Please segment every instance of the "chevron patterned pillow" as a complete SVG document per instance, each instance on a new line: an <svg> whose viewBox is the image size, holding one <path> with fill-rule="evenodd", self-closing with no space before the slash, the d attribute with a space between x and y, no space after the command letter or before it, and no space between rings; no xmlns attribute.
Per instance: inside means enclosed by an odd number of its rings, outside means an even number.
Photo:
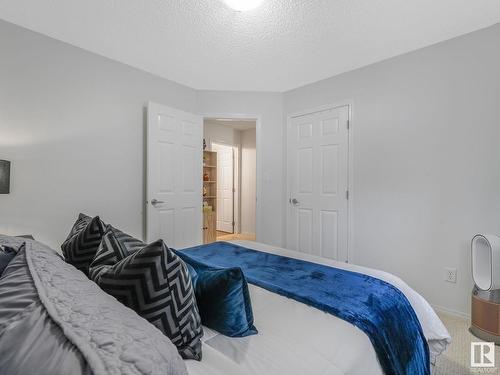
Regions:
<svg viewBox="0 0 500 375"><path fill-rule="evenodd" d="M113 227L111 227L114 235L118 242L121 248L121 252L123 255L123 257L127 256L147 246L147 244L142 241L131 236Z"/></svg>
<svg viewBox="0 0 500 375"><path fill-rule="evenodd" d="M99 245L103 236L105 226L98 216L92 218L81 213L73 226L68 237L61 246L62 251L66 261L88 275L90 265L96 254Z"/></svg>
<svg viewBox="0 0 500 375"><path fill-rule="evenodd" d="M114 265L105 267L100 273L97 282L102 289L135 311L162 331L175 344L182 358L201 360L201 339L203 332L193 287L188 270L184 262L168 248L161 239L129 255Z"/></svg>
<svg viewBox="0 0 500 375"><path fill-rule="evenodd" d="M76 234L82 231L85 227L92 219L91 217L82 213L80 213L76 221L70 231L70 232L65 241L69 240L71 238Z"/></svg>
<svg viewBox="0 0 500 375"><path fill-rule="evenodd" d="M108 229L104 235L99 245L94 258L89 267L89 278L98 284L100 274L110 267L117 263L121 259L125 257L122 253L122 249L111 228L109 226Z"/></svg>
<svg viewBox="0 0 500 375"><path fill-rule="evenodd" d="M95 257L90 265L89 276L94 282L98 283L98 279L101 273L108 268L129 255L141 249L147 245L145 243L109 225L108 224L107 229L97 250Z"/></svg>

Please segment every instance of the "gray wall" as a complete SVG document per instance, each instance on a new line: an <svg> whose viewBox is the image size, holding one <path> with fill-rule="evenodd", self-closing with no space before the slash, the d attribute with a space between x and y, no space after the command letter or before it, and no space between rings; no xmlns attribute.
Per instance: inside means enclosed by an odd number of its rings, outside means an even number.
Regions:
<svg viewBox="0 0 500 375"><path fill-rule="evenodd" d="M143 157L144 109L149 99L188 111L196 111L197 98L195 90L174 83L4 22L0 21L0 157L12 160L11 195L0 195L0 233L32 233L39 239L58 249L78 211L102 215L103 219L135 235L143 236Z"/></svg>
<svg viewBox="0 0 500 375"><path fill-rule="evenodd" d="M469 245L472 236L477 232L500 233L500 24L496 26L285 93L283 110L288 114L322 105L353 100L353 123L352 130L354 154L353 199L353 219L351 255L356 263L386 270L400 276L433 304L463 313L468 313L471 286ZM458 284L444 282L444 267L458 267Z"/></svg>
<svg viewBox="0 0 500 375"><path fill-rule="evenodd" d="M12 194L0 196L0 232L9 234L32 233L40 240L56 248L62 243L78 211L101 215L103 219L132 234L141 237L144 230L143 206L144 198L144 142L145 108L149 100L188 111L203 114L247 114L259 117L262 131L266 134L260 145L262 156L261 210L259 239L263 242L280 245L282 237L282 218L274 213L281 212L282 194L282 95L277 93L250 93L207 91L198 91L155 76L0 20L0 158L12 160Z"/></svg>
<svg viewBox="0 0 500 375"><path fill-rule="evenodd" d="M4 22L0 20L0 157L12 160L12 194L0 196L0 233L33 233L39 239L57 248L63 240L76 213L80 211L97 214L132 234L141 236L143 231L144 169L144 108L149 100L201 114L243 114L260 116L261 133L256 136L260 157L257 167L260 177L261 211L256 220L260 241L278 245L283 243L285 198L284 119L289 113L346 100L353 100L353 218L351 255L356 263L386 270L401 276L432 303L462 313L468 313L470 287L469 241L475 232L500 233L500 72L500 25L282 94L205 91L196 91ZM450 284L443 281L445 267L458 267L458 284Z"/></svg>
<svg viewBox="0 0 500 375"><path fill-rule="evenodd" d="M256 230L256 145L256 129L248 129L241 132L241 233L248 234L255 234Z"/></svg>

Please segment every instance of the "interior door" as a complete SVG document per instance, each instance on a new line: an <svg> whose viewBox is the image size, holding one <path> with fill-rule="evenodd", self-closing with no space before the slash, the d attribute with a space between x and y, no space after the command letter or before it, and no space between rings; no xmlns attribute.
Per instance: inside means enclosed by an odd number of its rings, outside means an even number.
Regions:
<svg viewBox="0 0 500 375"><path fill-rule="evenodd" d="M212 151L217 151L217 222L216 224L217 230L229 233L234 233L234 157L233 148L234 147L222 144L212 143Z"/></svg>
<svg viewBox="0 0 500 375"><path fill-rule="evenodd" d="M202 118L197 115L185 112L156 103L149 103L148 108L147 139L147 217L146 226L147 238L149 242L161 238L170 246L180 248L202 244L202 150L203 128Z"/></svg>
<svg viewBox="0 0 500 375"><path fill-rule="evenodd" d="M349 106L343 106L292 118L289 124L287 150L289 207L287 217L287 247L295 250L328 258L344 261L348 261L348 166Z"/></svg>

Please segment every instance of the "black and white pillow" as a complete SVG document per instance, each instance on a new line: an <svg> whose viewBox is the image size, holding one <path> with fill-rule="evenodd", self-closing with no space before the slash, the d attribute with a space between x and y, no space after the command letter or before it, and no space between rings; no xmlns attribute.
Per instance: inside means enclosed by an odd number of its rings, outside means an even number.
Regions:
<svg viewBox="0 0 500 375"><path fill-rule="evenodd" d="M123 256L127 256L145 247L147 244L142 241L131 236L113 227L111 227L114 235L120 245Z"/></svg>
<svg viewBox="0 0 500 375"><path fill-rule="evenodd" d="M102 289L135 311L163 332L175 344L182 358L201 360L201 339L203 332L190 275L184 262L168 248L161 239L129 255L114 265L106 267L99 275L97 282Z"/></svg>
<svg viewBox="0 0 500 375"><path fill-rule="evenodd" d="M124 258L121 253L122 249L112 230L108 228L101 241L99 245L94 258L90 265L89 270L89 278L98 284L99 277L101 273L118 262L119 260Z"/></svg>
<svg viewBox="0 0 500 375"><path fill-rule="evenodd" d="M75 235L83 230L87 224L91 221L92 217L89 216L82 213L80 213L76 221L73 225L65 241L69 240L71 238Z"/></svg>
<svg viewBox="0 0 500 375"><path fill-rule="evenodd" d="M94 282L98 283L99 276L104 270L133 253L141 249L147 245L145 243L109 225L103 237L92 262L90 265L89 276Z"/></svg>
<svg viewBox="0 0 500 375"><path fill-rule="evenodd" d="M61 246L62 251L66 261L88 275L90 265L94 258L104 233L105 226L98 216L92 218L81 213L73 226L68 237Z"/></svg>

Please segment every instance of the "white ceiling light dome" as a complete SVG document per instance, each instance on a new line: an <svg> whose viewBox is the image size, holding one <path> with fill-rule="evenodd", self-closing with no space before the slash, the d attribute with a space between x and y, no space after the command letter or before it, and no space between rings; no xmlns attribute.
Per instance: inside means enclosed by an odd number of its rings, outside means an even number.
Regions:
<svg viewBox="0 0 500 375"><path fill-rule="evenodd" d="M225 3L230 7L237 11L248 11L257 8L264 1L262 0L224 0Z"/></svg>

